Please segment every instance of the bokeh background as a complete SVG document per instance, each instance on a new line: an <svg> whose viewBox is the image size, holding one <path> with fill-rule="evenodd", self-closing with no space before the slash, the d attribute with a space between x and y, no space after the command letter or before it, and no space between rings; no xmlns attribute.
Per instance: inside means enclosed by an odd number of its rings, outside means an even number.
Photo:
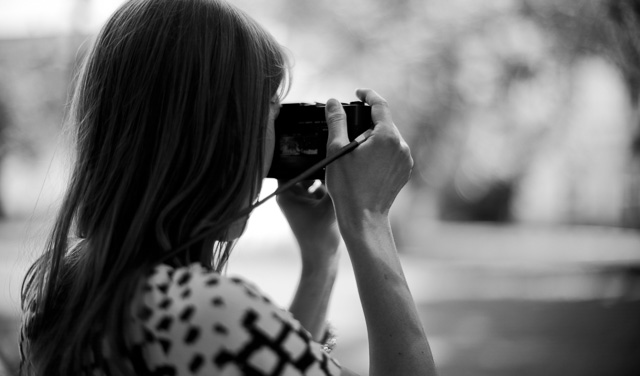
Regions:
<svg viewBox="0 0 640 376"><path fill-rule="evenodd" d="M483 375L640 375L640 118L638 108L640 81L640 2L633 0L324 0L231 0L261 22L290 52L294 66L293 83L288 102L324 102L331 97L351 102L356 87L372 87L388 99L396 123L412 149L415 165L411 181L397 200L392 213L394 232L405 270L442 376ZM0 0L0 375L14 375L18 363L19 287L26 268L38 255L65 186L70 160L65 113L76 67L98 29L121 0ZM275 203L269 203L254 213L247 230L234 252L228 271L256 282L280 304L287 307L297 283L299 264L295 243ZM345 365L366 375L368 358L366 329L346 251L329 316L340 334L335 356ZM266 181L264 194L275 189L275 182Z"/></svg>

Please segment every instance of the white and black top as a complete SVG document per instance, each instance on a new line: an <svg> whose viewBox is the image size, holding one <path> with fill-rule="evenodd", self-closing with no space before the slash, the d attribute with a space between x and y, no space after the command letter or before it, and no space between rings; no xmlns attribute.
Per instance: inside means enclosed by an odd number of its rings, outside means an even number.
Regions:
<svg viewBox="0 0 640 376"><path fill-rule="evenodd" d="M136 295L131 305L131 321L125 331L125 338L130 347L130 361L135 364L134 368L145 375L164 376L216 375L233 376L239 375L256 376L336 376L341 374L341 366L324 351L321 345L313 341L310 335L290 313L276 306L254 286L240 279L226 277L195 263L187 267L174 268L164 264L156 266L141 290ZM23 321L20 336L20 354L24 361L24 346L28 346L26 331L32 314L28 311L23 314ZM89 365L90 375L101 376L106 374L95 365Z"/></svg>
<svg viewBox="0 0 640 376"><path fill-rule="evenodd" d="M340 365L324 351L321 345L313 341L310 335L290 313L276 306L254 286L237 278L228 278L195 263L187 267L174 268L166 265L158 265L148 279L143 291L138 295L132 305L134 319L128 331L129 340L143 359L145 366L152 374L165 375L306 375L331 376L340 374Z"/></svg>

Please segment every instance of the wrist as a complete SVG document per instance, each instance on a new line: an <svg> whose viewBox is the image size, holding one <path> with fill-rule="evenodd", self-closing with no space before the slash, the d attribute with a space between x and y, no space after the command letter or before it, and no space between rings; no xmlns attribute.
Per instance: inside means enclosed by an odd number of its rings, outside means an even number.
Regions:
<svg viewBox="0 0 640 376"><path fill-rule="evenodd" d="M301 279L309 281L324 280L335 278L338 270L339 262L339 255L337 252L330 256L325 255L323 258L316 258L313 260L302 258Z"/></svg>
<svg viewBox="0 0 640 376"><path fill-rule="evenodd" d="M339 231L336 228L335 235L319 239L312 239L296 237L296 240L302 254L324 256L329 259L338 253L338 251L341 240Z"/></svg>
<svg viewBox="0 0 640 376"><path fill-rule="evenodd" d="M337 220L342 237L346 242L354 238L361 238L363 234L372 231L390 229L390 224L388 212L380 212L363 209L362 210L342 211L337 213Z"/></svg>

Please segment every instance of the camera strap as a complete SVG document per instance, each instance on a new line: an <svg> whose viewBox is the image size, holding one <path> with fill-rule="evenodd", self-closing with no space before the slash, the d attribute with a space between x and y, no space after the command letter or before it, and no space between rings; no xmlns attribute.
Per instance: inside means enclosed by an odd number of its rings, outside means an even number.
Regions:
<svg viewBox="0 0 640 376"><path fill-rule="evenodd" d="M162 257L161 261L165 261L174 257L182 251L199 242L211 235L243 217L247 216L255 209L263 204L270 199L282 193L297 184L305 180L321 169L324 168L333 162L356 149L361 144L365 142L372 134L372 129L368 129L348 144L343 147L336 153L318 162L296 177L283 184L272 193L263 199L256 202L252 205L240 211L236 215L221 222L203 231L199 234L192 237L189 241L175 249L169 251Z"/></svg>

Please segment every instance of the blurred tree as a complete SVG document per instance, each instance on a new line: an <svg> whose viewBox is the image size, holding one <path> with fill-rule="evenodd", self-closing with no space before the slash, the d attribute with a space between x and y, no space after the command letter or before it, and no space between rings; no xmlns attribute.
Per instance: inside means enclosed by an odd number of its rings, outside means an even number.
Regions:
<svg viewBox="0 0 640 376"><path fill-rule="evenodd" d="M457 94L458 104L454 109L460 115L454 115L455 123L448 123L449 128L456 127L462 136L452 138L459 148L456 161L441 179L442 185L439 191L441 217L450 220L461 220L507 222L512 220L512 204L517 193L518 185L545 130L548 118L559 110L558 106L539 105L541 97L547 94L547 87L558 68L552 59L547 59L550 53L550 47L544 30L521 14L518 8L501 9L477 19L475 24L457 36L455 57L457 69L453 72L452 89ZM560 96L558 103L565 102ZM532 111L534 104L539 106Z"/></svg>
<svg viewBox="0 0 640 376"><path fill-rule="evenodd" d="M3 97L0 94L0 186L1 186L3 177L2 173L3 165L4 160L8 152L9 144L9 139L8 132L10 124L10 117L9 113L8 108ZM0 221L6 217L6 213L4 207L3 198L0 194Z"/></svg>
<svg viewBox="0 0 640 376"><path fill-rule="evenodd" d="M520 194L523 181L542 148L553 137L560 137L571 101L572 69L586 56L613 56L612 42L602 5L606 4L614 24L629 28L629 11L635 2L630 0L602 0L587 2L576 0L541 0L493 1L458 0L346 1L274 0L267 2L232 0L268 25L294 53L301 69L294 73L296 89L325 93L350 93L356 86L370 86L384 94L394 108L394 119L412 148L416 165L410 188L416 203L428 195L438 197L441 218L506 222L514 219L513 206ZM72 77L71 68L82 54L75 51L84 40L91 0L74 0L72 33L55 51L39 48L40 53L30 52L39 62L26 72L16 70L10 76L34 77L43 89L36 92L34 104L28 106L27 91L15 100L22 111L31 115L18 118L22 130L25 124L41 127L26 138L51 138L48 131L37 137L46 122L61 116L48 106L59 108L70 86L60 89L60 75L69 83ZM629 170L628 199L626 223L639 223L638 162L632 162ZM638 102L638 52L627 52L629 62L623 66L631 98ZM640 127L636 126L636 135L630 147L637 161ZM418 205L407 205L408 216L419 215L421 210L432 210ZM32 111L38 101L44 102L44 110ZM628 39L617 37L618 45ZM49 83L57 85L57 95Z"/></svg>
<svg viewBox="0 0 640 376"><path fill-rule="evenodd" d="M629 101L635 109L634 123L629 126L627 171L623 189L625 190L625 206L620 225L640 229L640 50L640 2L633 0L604 0L585 2L573 0L553 1L549 0L541 1L528 0L525 4L526 12L537 22L552 30L558 46L556 55L571 65L585 56L600 56L615 63L619 68L627 89Z"/></svg>
<svg viewBox="0 0 640 376"><path fill-rule="evenodd" d="M609 28L613 49L612 54L619 65L624 76L630 100L635 110L634 122L629 144L631 157L629 162L627 190L627 205L624 215L624 224L640 230L640 2L633 0L607 0L604 2L607 12L602 12L608 16Z"/></svg>
<svg viewBox="0 0 640 376"><path fill-rule="evenodd" d="M290 46L301 60L312 62L314 75L307 82L315 81L335 87L366 84L383 92L393 106L396 122L411 145L416 161L416 176L411 183L418 196L432 190L439 198L440 215L446 219L509 221L513 218L513 205L532 162L548 139L561 137L572 99L573 69L588 56L611 57L611 39L607 34L606 14L602 12L602 1L552 0L488 1L457 0L453 1L334 1L282 0L274 15L290 29ZM565 200L566 212L573 213L566 220L581 222L580 213L575 208L585 204L574 200ZM565 182L565 191L584 188L583 176L575 174ZM636 196L633 184L628 184L629 200ZM631 75L629 87L634 87L636 76ZM638 207L630 201L628 208Z"/></svg>
<svg viewBox="0 0 640 376"><path fill-rule="evenodd" d="M43 181L56 181L64 179L58 173L63 172L52 168L55 150L59 159L66 151L60 141L64 139L60 133L71 87L77 58L82 56L79 46L86 46L87 28L81 28L89 18L89 0L80 0L69 16L68 21L73 23L72 34L64 33L33 37L29 36L19 36L12 38L0 38L0 80L2 91L0 95L0 160L8 155L12 155L10 167L5 164L6 172L14 174L4 181L2 191L8 196L0 198L5 200L5 206L0 205L0 212L6 215L24 215L34 212L33 202L43 198L38 209L44 209L51 201L57 199L58 192L50 187L43 191Z"/></svg>
<svg viewBox="0 0 640 376"><path fill-rule="evenodd" d="M528 2L423 1L407 0L399 2L377 1L323 2L285 0L281 2L281 21L297 34L291 41L293 50L313 57L316 79L327 85L340 85L346 82L374 87L384 94L393 105L395 120L413 149L418 175L411 183L420 196L426 189L438 192L442 217L451 219L507 221L512 218L511 207L520 179L525 172L533 151L544 130L544 125L560 108L545 108L543 115L514 111L510 107L521 105L509 99L517 95L529 101L524 93L535 89L538 97L547 96L549 86L557 87L553 76L559 69L554 63L552 46L547 44L547 31L528 17Z"/></svg>

